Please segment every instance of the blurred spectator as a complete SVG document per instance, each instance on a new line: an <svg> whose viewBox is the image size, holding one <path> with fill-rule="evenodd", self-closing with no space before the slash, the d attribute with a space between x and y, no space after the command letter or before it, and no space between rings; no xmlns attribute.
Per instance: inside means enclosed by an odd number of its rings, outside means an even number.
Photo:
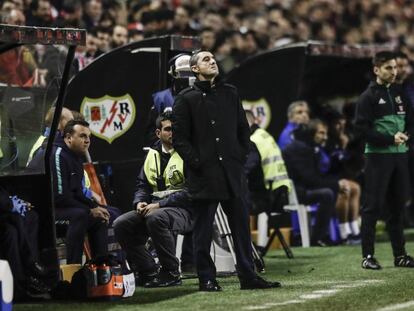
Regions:
<svg viewBox="0 0 414 311"><path fill-rule="evenodd" d="M95 29L96 33L96 36L98 40L98 50L104 53L109 51L111 48L111 33L109 29L102 27L96 27Z"/></svg>
<svg viewBox="0 0 414 311"><path fill-rule="evenodd" d="M214 51L217 63L221 72L225 74L232 70L236 64L235 58L233 54L233 41L232 39L233 33L221 32L218 36L212 51Z"/></svg>
<svg viewBox="0 0 414 311"><path fill-rule="evenodd" d="M38 83L37 76L38 74L37 69L37 65L31 52L26 46L20 46L0 54L0 82L12 85L23 86L32 86ZM7 12L3 12L2 17L2 23L14 25L25 25L25 17L21 11L17 9L13 9Z"/></svg>
<svg viewBox="0 0 414 311"><path fill-rule="evenodd" d="M209 28L213 30L216 33L224 29L224 22L222 16L217 12L213 10L211 10L206 12L202 18L201 23L202 27L205 28Z"/></svg>
<svg viewBox="0 0 414 311"><path fill-rule="evenodd" d="M251 30L248 31L241 34L242 38L241 43L241 47L235 57L236 57L237 62L240 63L249 57L253 56L259 52L259 48L258 43L255 32Z"/></svg>
<svg viewBox="0 0 414 311"><path fill-rule="evenodd" d="M26 19L22 11L14 8L15 9L9 9L2 11L2 16L1 14L2 19L2 23L7 24L13 25L24 26L26 23Z"/></svg>
<svg viewBox="0 0 414 311"><path fill-rule="evenodd" d="M32 0L30 4L29 9L27 16L27 26L35 26L48 27L52 26L53 21L51 4L49 0Z"/></svg>
<svg viewBox="0 0 414 311"><path fill-rule="evenodd" d="M128 31L128 42L135 42L140 41L144 39L144 34L142 30L134 29Z"/></svg>
<svg viewBox="0 0 414 311"><path fill-rule="evenodd" d="M175 9L174 22L174 26L172 30L173 33L176 34L187 36L195 36L197 35L197 31L191 26L190 21L191 21L190 17L190 13L189 9L183 6L180 6Z"/></svg>
<svg viewBox="0 0 414 311"><path fill-rule="evenodd" d="M15 4L12 0L5 0L1 5L1 11L4 12L11 11L9 10L15 9L17 8Z"/></svg>
<svg viewBox="0 0 414 311"><path fill-rule="evenodd" d="M212 28L205 28L200 32L201 48L207 50L213 50L216 40L216 35Z"/></svg>
<svg viewBox="0 0 414 311"><path fill-rule="evenodd" d="M64 0L61 9L57 18L55 22L55 27L78 28L85 28L85 25L82 19L83 10L82 5L80 0Z"/></svg>
<svg viewBox="0 0 414 311"><path fill-rule="evenodd" d="M97 26L101 18L103 12L102 9L102 2L99 0L86 0L84 4L84 9L83 20L86 28L89 32L92 28Z"/></svg>
<svg viewBox="0 0 414 311"><path fill-rule="evenodd" d="M76 53L75 54L75 67L77 71L78 71L82 70L92 62L99 54L97 53L101 53L98 49L98 45L99 41L94 32L90 32L87 34L86 41L86 46L78 48Z"/></svg>
<svg viewBox="0 0 414 311"><path fill-rule="evenodd" d="M402 84L403 84L412 72L412 69L409 63L409 61L406 54L400 52L396 54L397 68L397 74L396 78L395 83Z"/></svg>
<svg viewBox="0 0 414 311"><path fill-rule="evenodd" d="M101 18L98 25L101 27L111 29L114 27L115 27L116 23L115 19L108 11L104 11L102 14Z"/></svg>
<svg viewBox="0 0 414 311"><path fill-rule="evenodd" d="M144 27L144 33L145 37L159 36L169 34L172 32L174 17L174 12L170 10L166 9L157 9L159 10L154 10L143 12L142 19L142 23Z"/></svg>
<svg viewBox="0 0 414 311"><path fill-rule="evenodd" d="M116 25L113 29L112 33L111 42L111 48L113 49L124 45L128 43L128 32L126 27L121 25Z"/></svg>

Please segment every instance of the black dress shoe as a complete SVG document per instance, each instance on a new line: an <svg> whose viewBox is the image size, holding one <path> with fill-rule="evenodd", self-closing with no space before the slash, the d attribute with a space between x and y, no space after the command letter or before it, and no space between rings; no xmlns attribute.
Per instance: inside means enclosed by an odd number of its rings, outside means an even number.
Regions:
<svg viewBox="0 0 414 311"><path fill-rule="evenodd" d="M156 277L155 277L150 281L144 284L145 289L146 288L153 288L166 287L177 286L182 284L181 277L180 273L177 271L160 271Z"/></svg>
<svg viewBox="0 0 414 311"><path fill-rule="evenodd" d="M262 278L259 276L255 276L254 278L250 279L240 279L240 289L244 290L253 289L264 289L281 287L281 283L277 282L273 282L267 281Z"/></svg>
<svg viewBox="0 0 414 311"><path fill-rule="evenodd" d="M38 262L34 262L30 265L29 269L31 274L36 277L45 277L49 275L50 271L44 266Z"/></svg>
<svg viewBox="0 0 414 311"><path fill-rule="evenodd" d="M222 289L216 280L207 280L209 281L201 282L199 284L199 291L213 292L217 292L222 291Z"/></svg>
<svg viewBox="0 0 414 311"><path fill-rule="evenodd" d="M158 271L156 270L157 271L138 272L134 273L135 275L135 280L136 286L143 286L148 283L150 282L158 276Z"/></svg>
<svg viewBox="0 0 414 311"><path fill-rule="evenodd" d="M50 293L51 291L50 287L49 287L40 280L32 276L31 276L26 279L25 290L26 295L31 298L50 299L51 299Z"/></svg>

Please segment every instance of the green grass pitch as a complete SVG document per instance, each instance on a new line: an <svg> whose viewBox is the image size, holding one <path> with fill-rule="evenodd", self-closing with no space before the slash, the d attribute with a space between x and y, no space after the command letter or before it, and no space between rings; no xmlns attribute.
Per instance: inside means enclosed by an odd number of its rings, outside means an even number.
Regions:
<svg viewBox="0 0 414 311"><path fill-rule="evenodd" d="M414 310L414 269L393 267L393 259L389 242L378 242L376 256L384 268L380 271L369 271L361 269L360 246L346 246L326 248L293 248L295 259L287 259L282 251L272 251L266 258L266 273L262 276L268 279L282 281L282 288L267 290L241 291L236 277L219 278L219 281L223 288L223 293L205 293L197 291L197 283L195 279L184 280L183 285L179 287L160 289L148 289L138 288L133 297L116 302L104 302L72 303L52 302L37 304L19 304L14 306L14 310L48 311L115 310L123 311L134 310L209 310L239 310L332 310L336 311L345 310L379 310L386 307L390 310ZM408 251L414 254L414 242L408 242L407 247ZM408 240L413 240L411 235Z"/></svg>

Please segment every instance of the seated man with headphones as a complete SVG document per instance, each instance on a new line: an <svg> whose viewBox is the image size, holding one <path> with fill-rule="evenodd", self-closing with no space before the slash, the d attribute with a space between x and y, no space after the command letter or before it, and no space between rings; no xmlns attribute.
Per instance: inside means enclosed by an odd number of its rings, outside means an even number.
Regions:
<svg viewBox="0 0 414 311"><path fill-rule="evenodd" d="M139 273L138 284L148 288L181 285L181 276L179 270L179 259L175 256L176 248L176 235L191 232L193 223L189 195L185 187L185 182L182 159L174 150L172 144L171 112L164 112L156 120L156 134L159 140L148 153L137 180L135 196L133 203L133 210L117 218L114 223L115 235L127 255L127 259L134 271ZM157 265L146 246L149 236L152 241L158 256L161 267L159 271Z"/></svg>

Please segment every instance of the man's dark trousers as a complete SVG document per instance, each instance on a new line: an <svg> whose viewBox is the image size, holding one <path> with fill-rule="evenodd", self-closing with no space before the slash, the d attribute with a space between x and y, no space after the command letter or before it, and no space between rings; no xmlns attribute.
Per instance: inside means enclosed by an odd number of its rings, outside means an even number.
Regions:
<svg viewBox="0 0 414 311"><path fill-rule="evenodd" d="M219 202L227 216L229 225L232 235L237 263L237 269L239 277L245 279L250 279L255 278L249 223L249 218L247 206L243 199L239 198L233 198L233 199L217 201L203 200L198 200L194 202L194 215L195 221L193 234L195 258L198 275L200 282L205 282L216 278L216 270L215 265L210 255L210 251L212 239L214 218Z"/></svg>
<svg viewBox="0 0 414 311"><path fill-rule="evenodd" d="M88 238L90 243L91 249L93 256L102 255L106 254L108 249L107 226L103 219L91 217L89 209L77 208L56 208L55 210L56 220L69 221L69 223L66 234L67 264L76 263L82 263L82 254L85 235L88 234Z"/></svg>
<svg viewBox="0 0 414 311"><path fill-rule="evenodd" d="M192 220L191 215L186 209L173 207L164 207L153 211L145 217L139 214L135 211L131 211L118 217L114 223L115 235L121 245L122 249L126 252L128 261L133 267L134 270L142 272L154 271L155 267L155 263L151 255L145 246L149 237L151 237L163 270L168 271L177 271L179 267L179 262L175 255L176 247L176 238L177 234L184 234L191 231L192 227Z"/></svg>
<svg viewBox="0 0 414 311"><path fill-rule="evenodd" d="M327 239L330 219L334 216L336 197L335 192L329 188L318 188L320 189L305 190L300 194L299 201L305 204L318 204L318 207L316 215L316 222L313 228L311 240L311 243L315 243L319 240L323 241Z"/></svg>
<svg viewBox="0 0 414 311"><path fill-rule="evenodd" d="M403 233L403 228L402 217L404 205L407 198L409 181L408 162L407 154L403 153L392 153L376 154L366 154L365 185L365 201L361 210L362 223L361 227L362 247L363 258L369 255L374 255L375 231L376 222L381 214L385 214L387 228L390 238L394 256L400 256L405 254L405 241ZM387 197L389 197L388 204L384 204ZM386 209L383 212L382 208Z"/></svg>

